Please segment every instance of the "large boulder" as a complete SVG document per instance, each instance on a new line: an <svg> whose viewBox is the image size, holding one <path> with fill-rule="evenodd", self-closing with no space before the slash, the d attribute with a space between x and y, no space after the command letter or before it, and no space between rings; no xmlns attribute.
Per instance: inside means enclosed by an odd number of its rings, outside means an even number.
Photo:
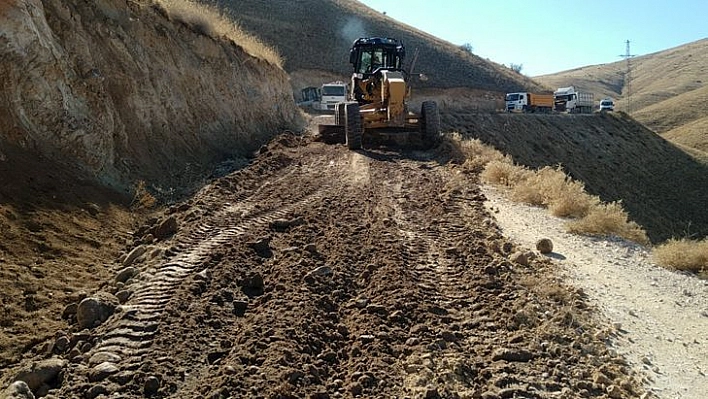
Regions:
<svg viewBox="0 0 708 399"><path fill-rule="evenodd" d="M105 322L114 312L119 303L118 299L113 295L105 293L100 293L98 294L84 299L79 303L76 316L78 324L80 328L93 328Z"/></svg>
<svg viewBox="0 0 708 399"><path fill-rule="evenodd" d="M51 358L30 364L27 368L21 370L15 378L15 381L24 382L31 391L36 392L41 389L46 391L46 387L51 386L57 386L59 382L59 375L62 370L67 364L65 360L58 358ZM8 389L13 388L16 395L26 395L23 384L13 383ZM14 396L21 398L35 397L33 396Z"/></svg>
<svg viewBox="0 0 708 399"><path fill-rule="evenodd" d="M8 399L36 399L26 382L22 381L14 381L3 393L3 398Z"/></svg>

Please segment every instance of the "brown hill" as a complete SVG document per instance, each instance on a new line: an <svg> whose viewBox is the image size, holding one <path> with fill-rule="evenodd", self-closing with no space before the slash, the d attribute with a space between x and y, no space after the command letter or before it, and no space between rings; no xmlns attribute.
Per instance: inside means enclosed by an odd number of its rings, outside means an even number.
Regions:
<svg viewBox="0 0 708 399"><path fill-rule="evenodd" d="M595 93L596 98L610 97L620 100L616 103L619 110L629 111L633 117L654 131L664 134L673 141L704 150L708 144L708 136L702 128L706 124L697 121L706 116L704 104L708 96L708 38L655 53L632 58L629 92L625 81L626 65L624 61L585 67L550 75L539 76L534 79L551 88L572 85Z"/></svg>
<svg viewBox="0 0 708 399"><path fill-rule="evenodd" d="M323 76L314 72L325 72L331 74L331 78L348 78L351 74L348 51L353 41L360 37L375 36L391 37L403 40L408 52L407 59L408 69L413 60L415 52L420 51L413 72L425 73L429 77L429 81L417 83L421 87L451 88L456 87L466 87L494 91L514 91L524 88L533 89L540 88L534 81L503 66L481 58L463 50L459 46L430 35L373 10L357 1L334 0L303 0L299 1L277 0L265 2L257 0L228 1L220 0L204 0L209 3L219 5L236 19L244 29L253 33L278 49L285 59L284 68L297 79L303 79L299 86L321 84Z"/></svg>

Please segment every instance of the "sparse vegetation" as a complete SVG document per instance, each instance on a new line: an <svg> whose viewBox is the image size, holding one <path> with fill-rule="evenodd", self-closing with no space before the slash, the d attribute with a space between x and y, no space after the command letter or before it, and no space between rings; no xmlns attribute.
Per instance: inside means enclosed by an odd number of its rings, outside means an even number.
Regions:
<svg viewBox="0 0 708 399"><path fill-rule="evenodd" d="M572 233L596 235L606 235L613 234L626 239L645 245L649 244L649 240L644 230L635 222L628 220L628 215L621 205L621 202L613 202L609 203L599 203L589 209L588 214L579 219L568 222L568 231Z"/></svg>
<svg viewBox="0 0 708 399"><path fill-rule="evenodd" d="M482 181L498 186L502 186L511 188L517 185L522 181L528 178L529 174L531 173L528 169L515 165L511 157L507 156L501 160L494 160L488 163L482 172L481 177Z"/></svg>
<svg viewBox="0 0 708 399"><path fill-rule="evenodd" d="M708 237L702 240L676 239L672 239L654 248L653 253L656 262L661 265L672 269L699 273L708 276Z"/></svg>
<svg viewBox="0 0 708 399"><path fill-rule="evenodd" d="M486 156L485 159L493 159L486 164L480 176L483 182L507 188L513 200L539 206L547 207L554 216L574 218L567 225L569 232L578 234L601 235L614 235L646 245L650 242L645 232L636 222L630 221L620 202L602 203L598 197L586 193L582 182L574 181L564 173L561 167L545 167L535 171L525 167L514 164L512 158L499 155L494 157Z"/></svg>
<svg viewBox="0 0 708 399"><path fill-rule="evenodd" d="M282 68L283 64L282 58L274 48L265 44L258 38L245 32L234 20L214 7L187 0L157 0L155 4L163 14L174 20L181 22L196 32L217 39L224 38L233 42L249 54L255 57L260 58Z"/></svg>
<svg viewBox="0 0 708 399"><path fill-rule="evenodd" d="M157 204L157 200L147 189L146 184L144 180L141 180L136 183L134 190L134 194L133 199L131 202L131 209L136 210L145 210L149 209L153 207Z"/></svg>
<svg viewBox="0 0 708 399"><path fill-rule="evenodd" d="M467 52L471 54L473 53L473 46L470 44L472 43L465 43L461 45L460 46L459 48L463 51Z"/></svg>
<svg viewBox="0 0 708 399"><path fill-rule="evenodd" d="M512 190L512 199L536 205L548 207L554 216L579 218L587 215L591 207L601 202L598 197L588 195L585 191L584 184L578 181L574 181L565 174L559 165L555 168L545 167L532 173L524 173Z"/></svg>
<svg viewBox="0 0 708 399"><path fill-rule="evenodd" d="M511 70L515 72L520 74L523 68L523 64L519 64L511 63L509 67Z"/></svg>
<svg viewBox="0 0 708 399"><path fill-rule="evenodd" d="M503 161L505 157L498 151L492 147L484 144L479 139L463 140L460 134L452 133L445 136L442 144L439 149L452 158L454 162L463 164L468 168L473 169L482 168L490 162L499 161Z"/></svg>

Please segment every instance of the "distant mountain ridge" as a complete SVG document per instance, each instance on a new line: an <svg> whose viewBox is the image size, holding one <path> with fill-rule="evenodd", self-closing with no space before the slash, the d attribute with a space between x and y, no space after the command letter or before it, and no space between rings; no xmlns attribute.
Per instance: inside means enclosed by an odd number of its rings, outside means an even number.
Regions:
<svg viewBox="0 0 708 399"><path fill-rule="evenodd" d="M611 97L617 100L617 108L626 112L652 130L677 143L703 151L708 151L708 114L706 107L708 96L708 38L655 53L635 57L630 60L630 78L628 87L625 77L627 68L625 61L589 66L553 74L534 77L538 82L550 88L572 85L595 93L596 97Z"/></svg>

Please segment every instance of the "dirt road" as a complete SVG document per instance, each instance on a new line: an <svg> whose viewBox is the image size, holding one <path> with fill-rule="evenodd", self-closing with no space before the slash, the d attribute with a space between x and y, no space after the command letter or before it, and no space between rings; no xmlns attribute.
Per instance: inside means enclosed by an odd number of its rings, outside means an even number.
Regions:
<svg viewBox="0 0 708 399"><path fill-rule="evenodd" d="M581 294L560 284L549 261L512 256L517 248L503 237L486 210L475 172L450 162L444 153L401 153L376 150L357 152L288 135L263 148L252 166L213 182L187 203L171 208L163 218L175 217L179 232L168 240L154 242L148 225L136 232L136 246L144 246L145 254L135 260L136 274L124 283L106 281L101 290L121 296L124 301L104 324L86 331L75 325L64 334L69 344L54 352L65 361L62 383L55 379L49 397L135 397L214 398L461 397L512 398L639 397L643 391L623 358L608 352L603 341L611 327L597 320ZM124 266L115 261L116 273Z"/></svg>
<svg viewBox="0 0 708 399"><path fill-rule="evenodd" d="M504 235L523 245L533 247L539 236L553 240L554 252L550 255L557 262L559 272L565 276L565 280L586 291L601 313L618 326L618 332L610 342L612 346L647 376L649 389L661 398L701 399L708 397L708 283L693 276L668 270L655 264L647 248L616 238L597 238L572 235L565 231L565 220L550 215L548 211L541 208L511 203L498 190L484 187L488 207L503 230Z"/></svg>

